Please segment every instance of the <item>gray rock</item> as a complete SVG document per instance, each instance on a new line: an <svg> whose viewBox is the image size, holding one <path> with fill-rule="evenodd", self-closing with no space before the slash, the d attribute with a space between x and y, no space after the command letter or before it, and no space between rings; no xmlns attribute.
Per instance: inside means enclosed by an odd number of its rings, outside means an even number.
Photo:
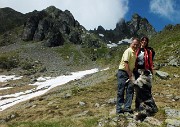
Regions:
<svg viewBox="0 0 180 127"><path fill-rule="evenodd" d="M176 101L180 100L180 96L175 96L172 98Z"/></svg>
<svg viewBox="0 0 180 127"><path fill-rule="evenodd" d="M156 75L160 77L162 79L168 79L169 75L168 73L161 71L156 71Z"/></svg>
<svg viewBox="0 0 180 127"><path fill-rule="evenodd" d="M112 98L108 100L107 103L110 104L116 104L117 100L117 98Z"/></svg>
<svg viewBox="0 0 180 127"><path fill-rule="evenodd" d="M85 106L86 103L85 102L81 102L80 100L79 105L81 106Z"/></svg>
<svg viewBox="0 0 180 127"><path fill-rule="evenodd" d="M173 118L180 119L180 110L168 108L167 109L166 107L165 112L168 118Z"/></svg>
<svg viewBox="0 0 180 127"><path fill-rule="evenodd" d="M75 115L75 117L81 117L86 115L90 112L88 111L83 111L83 112Z"/></svg>
<svg viewBox="0 0 180 127"><path fill-rule="evenodd" d="M148 117L143 121L146 122L147 122L152 125L157 126L161 126L162 124L162 122L157 119L156 119L152 117Z"/></svg>
<svg viewBox="0 0 180 127"><path fill-rule="evenodd" d="M167 127L180 127L180 120L174 119L166 119L165 122L167 123Z"/></svg>
<svg viewBox="0 0 180 127"><path fill-rule="evenodd" d="M65 93L64 98L70 98L72 95L69 93Z"/></svg>
<svg viewBox="0 0 180 127"><path fill-rule="evenodd" d="M99 108L101 106L99 105L101 104L97 103L96 102L95 107Z"/></svg>
<svg viewBox="0 0 180 127"><path fill-rule="evenodd" d="M128 126L126 127L137 127L136 123L132 122L129 122Z"/></svg>
<svg viewBox="0 0 180 127"><path fill-rule="evenodd" d="M174 74L175 79L176 78L179 78L180 76L178 74Z"/></svg>
<svg viewBox="0 0 180 127"><path fill-rule="evenodd" d="M1 123L5 123L8 122L4 119L0 119L0 125Z"/></svg>
<svg viewBox="0 0 180 127"><path fill-rule="evenodd" d="M169 61L168 65L174 66L178 67L176 66L179 66L178 61L177 59L173 59Z"/></svg>

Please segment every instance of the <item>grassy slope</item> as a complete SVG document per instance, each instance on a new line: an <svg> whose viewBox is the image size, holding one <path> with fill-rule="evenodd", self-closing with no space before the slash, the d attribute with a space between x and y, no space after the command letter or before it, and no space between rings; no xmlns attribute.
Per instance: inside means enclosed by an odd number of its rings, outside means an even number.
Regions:
<svg viewBox="0 0 180 127"><path fill-rule="evenodd" d="M160 33L153 37L150 41L150 46L151 44L156 51L156 61L158 62L167 63L167 61L170 56L174 56L175 58L179 58L180 56L180 25L175 25L177 26L174 26L170 29L165 29Z"/></svg>
<svg viewBox="0 0 180 127"><path fill-rule="evenodd" d="M19 126L24 127L46 127L50 126L57 127L92 127L97 126L98 121L101 119L108 119L114 116L110 114L115 110L115 105L108 104L107 101L108 99L116 97L117 87L117 82L115 76L118 64L118 60L120 57L120 55L115 55L116 59L110 60L112 61L112 65L110 70L92 75L86 77L81 80L75 81L63 86L55 88L48 93L44 95L19 104L5 111L0 114L0 118L4 118L8 116L13 113L18 114L17 117L10 121L6 124L2 124L2 126L10 126L15 127ZM179 109L180 101L172 101L172 97L165 96L168 95L173 94L173 96L180 96L179 91L179 78L175 78L174 74L180 75L179 67L168 66L164 66L159 69L170 74L170 79L166 80L161 79L154 74L153 87L153 95L157 104L159 108L159 111L154 117L161 121L164 121L166 117L163 108L166 107L170 107ZM156 50L156 54L155 63L167 63L167 59L172 55L179 57L178 53L177 55L172 53L180 48L180 30L178 26L177 28L172 31L165 31L160 33L151 39L151 46ZM65 93L70 93L73 95L69 98L64 98ZM85 106L81 106L77 103L81 101L86 102ZM124 120L117 124L119 125L124 124L125 127L127 121ZM97 102L101 106L99 107L94 106ZM87 111L86 115L79 114L85 111ZM110 126L109 123L106 123L108 127ZM140 123L138 126L142 126ZM134 109L134 103L133 106Z"/></svg>
<svg viewBox="0 0 180 127"><path fill-rule="evenodd" d="M168 66L169 59L174 58L178 60L180 59L180 35L180 25L175 25L177 26L174 26L170 29L166 29L151 39L150 45L154 48L156 52L155 63L158 64L162 64L166 66L160 66L160 70L168 73L170 77L169 76L169 80L163 80L159 78L156 76L154 76L154 88L153 93L159 93L155 95L156 101L159 107L161 108L166 107L170 107L179 109L180 107L180 102L178 101L173 101L173 98L167 98L169 97L164 98L164 96L169 95L173 95L171 96L176 97L180 96L180 93L178 92L180 87L179 84L179 78L175 78L174 74L175 75L180 75L179 68L180 70L180 67L172 66Z"/></svg>

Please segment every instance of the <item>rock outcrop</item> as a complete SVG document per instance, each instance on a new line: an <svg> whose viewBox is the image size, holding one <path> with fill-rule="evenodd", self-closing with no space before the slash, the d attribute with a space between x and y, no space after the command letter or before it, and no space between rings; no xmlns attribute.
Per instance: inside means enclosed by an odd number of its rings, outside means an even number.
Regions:
<svg viewBox="0 0 180 127"><path fill-rule="evenodd" d="M72 34L70 33L74 31L74 29L79 29L83 27L74 19L74 18L70 11L66 10L64 12L60 10L53 6L51 6L47 8L46 9L39 12L37 11L34 12L31 17L30 16L24 26L24 30L22 35L22 39L25 41L44 41L45 45L49 47L57 46L61 45L65 42L65 38L68 37L70 38L68 39L74 43L82 42L80 40L78 31L75 33Z"/></svg>
<svg viewBox="0 0 180 127"><path fill-rule="evenodd" d="M90 43L89 44L93 43L84 38L86 37L84 36L91 36L90 38L95 38L94 34L93 37L90 34L94 33L97 34L96 39L91 39L89 40L97 41L98 44L98 37L102 40L108 43L110 42L117 43L124 38L139 37L146 35L146 36L150 37L156 33L155 29L153 28L146 18L143 18L137 14L133 15L131 20L126 22L123 18L116 24L116 28L113 30L105 30L102 26L98 26L97 30L91 30L89 31L90 33L82 26L80 24L77 20L76 21L70 11L67 10L63 11L53 6L51 6L41 11L35 11L24 14L21 13L9 8L4 8L0 9L0 19L1 19L0 23L4 25L0 25L0 33L5 32L6 32L11 29L24 25L22 35L20 35L23 41L42 41L45 45L50 47L54 46L58 46L62 45L66 42L70 42L74 44ZM7 40L5 37L3 44L1 45L4 45L12 43L11 40L7 44ZM84 42L84 40L88 41L89 42ZM6 20L9 18L10 16L10 20ZM51 43L54 42L53 44Z"/></svg>
<svg viewBox="0 0 180 127"><path fill-rule="evenodd" d="M119 43L117 42L125 38L138 37L146 36L151 37L151 36L156 34L156 32L152 25L150 24L146 18L143 18L137 14L134 14L131 20L126 22L124 19L122 19L116 24L116 28L113 30L106 30L101 26L98 27L97 30L91 30L91 32L95 33L99 35L99 34L103 34L104 36L103 35L102 39L108 43L108 42Z"/></svg>
<svg viewBox="0 0 180 127"><path fill-rule="evenodd" d="M31 13L30 17L29 17L24 25L24 29L22 35L22 40L25 41L41 41L43 42L45 46L51 47L60 46L67 42L74 44L86 44L86 46L94 47L94 42L98 46L95 46L96 48L101 47L100 41L101 41L99 38L90 33L82 26L80 24L77 20L76 21L70 11L66 10L62 11L53 6L51 6L41 11L35 11Z"/></svg>

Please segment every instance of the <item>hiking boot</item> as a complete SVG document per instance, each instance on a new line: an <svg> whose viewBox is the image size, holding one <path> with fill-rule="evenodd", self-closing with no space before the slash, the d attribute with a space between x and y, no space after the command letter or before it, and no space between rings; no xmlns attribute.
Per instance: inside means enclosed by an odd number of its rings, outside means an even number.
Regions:
<svg viewBox="0 0 180 127"><path fill-rule="evenodd" d="M136 115L135 120L138 121L138 120L143 121L147 116L146 112L142 111L140 112Z"/></svg>

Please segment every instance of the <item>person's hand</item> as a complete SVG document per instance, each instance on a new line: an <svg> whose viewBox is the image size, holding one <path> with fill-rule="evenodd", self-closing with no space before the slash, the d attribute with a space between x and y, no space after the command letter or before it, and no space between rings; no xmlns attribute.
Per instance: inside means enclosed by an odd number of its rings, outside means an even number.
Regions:
<svg viewBox="0 0 180 127"><path fill-rule="evenodd" d="M129 78L130 80L132 77L132 72L128 72Z"/></svg>
<svg viewBox="0 0 180 127"><path fill-rule="evenodd" d="M135 83L135 77L132 73L132 77L131 75L130 80L133 82L131 83Z"/></svg>

